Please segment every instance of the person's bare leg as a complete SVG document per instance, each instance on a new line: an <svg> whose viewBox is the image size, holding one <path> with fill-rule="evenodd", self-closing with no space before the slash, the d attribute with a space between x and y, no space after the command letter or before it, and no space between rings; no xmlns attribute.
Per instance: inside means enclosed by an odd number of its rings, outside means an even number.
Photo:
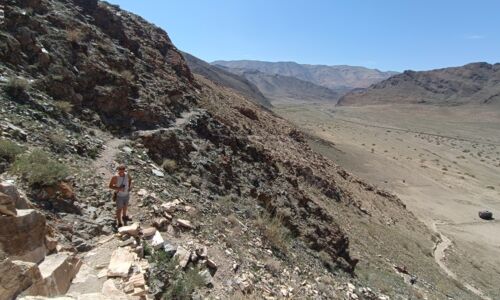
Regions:
<svg viewBox="0 0 500 300"><path fill-rule="evenodd" d="M128 205L124 205L123 210L123 221L126 222L129 220L127 213Z"/></svg>
<svg viewBox="0 0 500 300"><path fill-rule="evenodd" d="M116 213L116 217L118 224L122 224L123 226L122 214L123 208L119 208L121 209L117 209Z"/></svg>

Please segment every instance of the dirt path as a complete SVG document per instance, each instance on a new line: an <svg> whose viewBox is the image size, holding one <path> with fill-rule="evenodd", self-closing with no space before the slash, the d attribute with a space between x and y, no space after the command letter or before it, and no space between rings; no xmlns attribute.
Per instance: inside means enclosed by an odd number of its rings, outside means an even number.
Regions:
<svg viewBox="0 0 500 300"><path fill-rule="evenodd" d="M437 227L439 224L435 222L433 225L433 229L439 236L439 240L436 244L434 250L434 258L436 262L445 273L451 278L456 281L457 281L470 291L479 297L484 300L493 300L489 297L484 295L484 293L470 284L459 279L457 275L447 267L445 262L446 256L446 250L452 245L452 241L447 237L440 232Z"/></svg>
<svg viewBox="0 0 500 300"><path fill-rule="evenodd" d="M106 268L109 263L111 255L118 245L118 241L115 239L113 234L102 237L96 248L82 256L82 266L72 283L67 293L69 295L75 296L92 293L100 293L104 283L107 279L106 274ZM105 149L97 159L93 162L92 167L95 171L97 175L101 175L104 179L103 185L107 185L109 180L113 174L116 167L116 163L115 159L120 150L119 149L127 140L115 138L110 138L105 145Z"/></svg>
<svg viewBox="0 0 500 300"><path fill-rule="evenodd" d="M115 166L115 158L119 150L120 146L122 146L127 140L115 138L111 138L105 145L105 149L99 157L95 160L92 167L96 170L97 174L100 174L104 176L104 178L109 178L113 175Z"/></svg>

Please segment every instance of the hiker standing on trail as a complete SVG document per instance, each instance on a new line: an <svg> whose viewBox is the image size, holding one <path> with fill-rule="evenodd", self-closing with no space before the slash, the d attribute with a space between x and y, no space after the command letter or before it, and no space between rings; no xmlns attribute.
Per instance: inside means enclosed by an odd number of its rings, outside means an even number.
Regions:
<svg viewBox="0 0 500 300"><path fill-rule="evenodd" d="M117 208L116 212L117 226L119 227L123 226L124 222L131 220L127 214L128 205L129 201L132 184L132 180L129 174L126 173L126 169L125 165L121 165L117 168L118 174L113 176L109 184L109 188L114 189L113 198L116 203Z"/></svg>

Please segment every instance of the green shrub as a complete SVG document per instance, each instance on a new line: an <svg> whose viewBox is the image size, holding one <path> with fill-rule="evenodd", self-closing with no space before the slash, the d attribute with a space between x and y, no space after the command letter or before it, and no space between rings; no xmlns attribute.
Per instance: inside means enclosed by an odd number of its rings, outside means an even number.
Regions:
<svg viewBox="0 0 500 300"><path fill-rule="evenodd" d="M0 140L0 157L10 162L14 161L14 160L17 155L22 153L25 149L21 146L9 140L1 139Z"/></svg>
<svg viewBox="0 0 500 300"><path fill-rule="evenodd" d="M22 176L32 185L38 184L43 185L51 185L56 183L68 176L69 172L67 166L50 158L49 154L41 150L37 149L29 153L22 154L17 156L12 167L12 171Z"/></svg>
<svg viewBox="0 0 500 300"><path fill-rule="evenodd" d="M192 295L194 291L204 285L203 279L198 272L200 272L199 268L193 268L188 270L184 272L179 268L174 271L172 277L169 281L169 285L166 291L162 297L164 300L171 299L188 300L192 299Z"/></svg>
<svg viewBox="0 0 500 300"><path fill-rule="evenodd" d="M150 290L156 297L161 295L161 299L190 299L194 291L198 288L204 286L203 278L200 276L198 268L189 269L185 271L178 266L178 260L175 258L171 258L163 251L155 251L148 246L145 250L145 254L148 253L149 255L148 259L150 264L149 275Z"/></svg>
<svg viewBox="0 0 500 300"><path fill-rule="evenodd" d="M29 87L29 81L24 78L20 77L12 76L14 77L10 77L7 83L4 88L5 92L10 96L12 97L16 97L26 92L26 91Z"/></svg>

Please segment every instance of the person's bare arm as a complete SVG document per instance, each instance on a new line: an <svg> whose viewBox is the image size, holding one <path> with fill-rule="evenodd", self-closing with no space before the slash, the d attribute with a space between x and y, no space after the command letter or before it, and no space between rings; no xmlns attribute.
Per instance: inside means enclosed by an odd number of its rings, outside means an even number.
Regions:
<svg viewBox="0 0 500 300"><path fill-rule="evenodd" d="M129 193L132 189L132 179L130 175L128 175L129 183Z"/></svg>
<svg viewBox="0 0 500 300"><path fill-rule="evenodd" d="M116 186L117 181L117 177L115 176L113 176L110 181L109 186L109 188L115 190L115 191L119 191L121 188Z"/></svg>

